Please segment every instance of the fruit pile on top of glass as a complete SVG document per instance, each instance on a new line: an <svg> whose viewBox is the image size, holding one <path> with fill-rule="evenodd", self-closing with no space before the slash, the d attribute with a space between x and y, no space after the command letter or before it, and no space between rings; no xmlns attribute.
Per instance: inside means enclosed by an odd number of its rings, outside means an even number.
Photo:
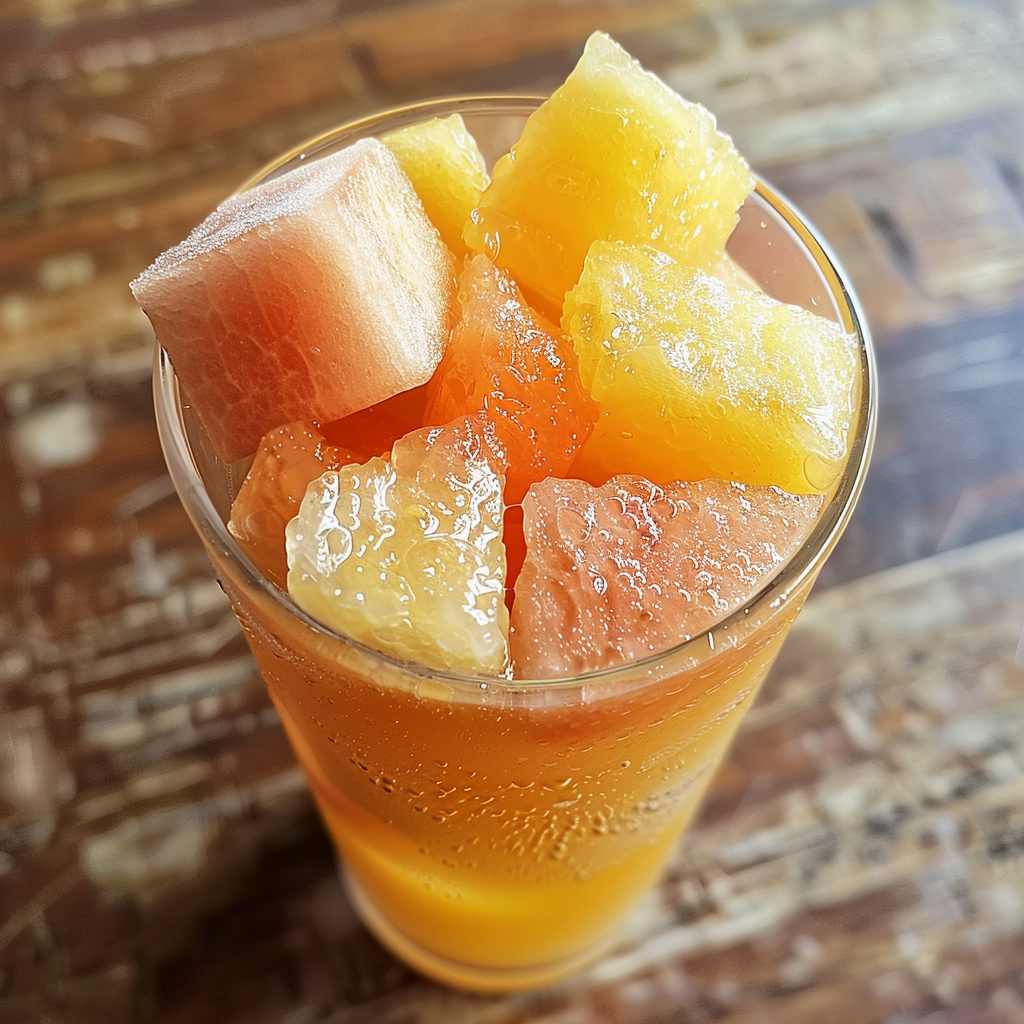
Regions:
<svg viewBox="0 0 1024 1024"><path fill-rule="evenodd" d="M770 297L724 250L753 182L748 166L705 109L682 99L604 35L595 33L567 81L530 117L518 142L488 175L475 142L458 116L420 123L317 159L228 199L182 243L158 258L132 285L219 457L229 461L256 456L231 511L229 529L255 566L322 625L390 656L456 674L531 679L573 676L645 658L685 641L740 606L797 550L843 470L856 403L857 352L854 340L829 320Z"/></svg>

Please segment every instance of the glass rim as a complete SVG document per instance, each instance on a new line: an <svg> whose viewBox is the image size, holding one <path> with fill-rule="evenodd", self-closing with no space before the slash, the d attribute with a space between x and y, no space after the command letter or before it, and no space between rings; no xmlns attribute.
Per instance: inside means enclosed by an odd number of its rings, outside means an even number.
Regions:
<svg viewBox="0 0 1024 1024"><path fill-rule="evenodd" d="M640 659L584 673L541 679L526 679L458 673L393 657L318 622L261 573L233 538L211 500L198 469L184 425L177 379L167 353L158 343L154 355L154 401L158 431L168 469L180 499L199 534L236 569L245 586L255 589L281 612L299 621L321 639L353 649L390 672L447 683L454 690L500 694L531 693L596 685L606 688L623 679L659 678L675 664L692 657L697 665L716 653L716 635L743 634L743 627L761 623L757 613L769 611L781 604L817 572L839 540L851 516L864 483L875 436L877 417L877 370L874 352L859 302L839 271L838 261L807 220L773 188L755 175L754 195L783 222L821 274L839 313L841 328L858 340L860 399L851 432L852 442L844 471L802 544L743 604L702 631L677 644ZM385 121L388 129L432 117L459 113L529 115L545 97L509 95L471 95L410 104L377 112L313 137L268 164L239 187L241 192L296 160L304 160L323 149L380 130Z"/></svg>

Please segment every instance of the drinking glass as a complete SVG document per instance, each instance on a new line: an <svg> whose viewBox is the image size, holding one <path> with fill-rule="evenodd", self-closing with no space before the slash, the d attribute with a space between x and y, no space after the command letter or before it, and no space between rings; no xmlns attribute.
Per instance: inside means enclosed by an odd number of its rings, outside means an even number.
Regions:
<svg viewBox="0 0 1024 1024"><path fill-rule="evenodd" d="M848 463L800 550L735 612L685 643L640 661L570 678L522 681L452 674L397 660L320 626L259 572L232 539L224 523L248 464L220 462L181 395L168 356L158 349L155 370L156 417L171 476L238 617L340 857L352 902L368 927L399 957L433 978L478 990L505 990L542 984L578 969L613 941L615 927L656 880L699 802L829 552L849 519L866 473L876 414L873 356L859 311L835 263L804 221L763 181L745 203L728 251L771 295L830 317L856 338L859 354L859 398ZM250 185L362 139L441 115L461 114L489 162L508 149L539 100L532 97L464 97L411 106L367 117L312 140L266 169Z"/></svg>

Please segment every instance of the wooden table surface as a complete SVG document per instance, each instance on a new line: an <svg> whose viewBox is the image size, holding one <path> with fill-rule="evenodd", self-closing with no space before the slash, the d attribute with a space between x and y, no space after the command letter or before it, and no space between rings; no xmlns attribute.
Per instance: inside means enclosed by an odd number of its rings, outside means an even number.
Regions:
<svg viewBox="0 0 1024 1024"><path fill-rule="evenodd" d="M1024 1024L1024 2L1020 0L717 0L705 3L593 0L0 0L0 1023L401 1024L771 1024ZM754 165L811 216L847 267L875 334L882 380L879 440L865 495L694 827L662 884L624 926L615 950L586 974L541 992L481 998L427 983L384 952L355 919L338 882L331 853L238 630L168 481L155 434L149 387L152 339L126 283L262 163L303 138L357 114L412 98L471 91L546 92L569 70L590 30L606 28L686 96L708 103Z"/></svg>

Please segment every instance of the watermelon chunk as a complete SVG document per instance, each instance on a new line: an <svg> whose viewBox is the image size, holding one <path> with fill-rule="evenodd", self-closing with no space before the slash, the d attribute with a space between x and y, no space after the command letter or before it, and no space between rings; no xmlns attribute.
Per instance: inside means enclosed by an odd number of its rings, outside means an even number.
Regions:
<svg viewBox="0 0 1024 1024"><path fill-rule="evenodd" d="M511 621L511 650L516 678L550 678L598 670L640 659L683 642L734 610L794 553L822 507L821 495L793 496L773 487L743 485L715 479L658 486L639 476L620 476L597 488L582 481L549 479L531 487L523 503L527 556L516 585Z"/></svg>
<svg viewBox="0 0 1024 1024"><path fill-rule="evenodd" d="M334 421L427 381L439 363L454 316L454 259L427 218L423 205L391 151L380 141L367 139L230 198L178 245L163 254L131 286L173 364L185 396L193 404L217 454L229 461L253 453L268 430L294 420Z"/></svg>

